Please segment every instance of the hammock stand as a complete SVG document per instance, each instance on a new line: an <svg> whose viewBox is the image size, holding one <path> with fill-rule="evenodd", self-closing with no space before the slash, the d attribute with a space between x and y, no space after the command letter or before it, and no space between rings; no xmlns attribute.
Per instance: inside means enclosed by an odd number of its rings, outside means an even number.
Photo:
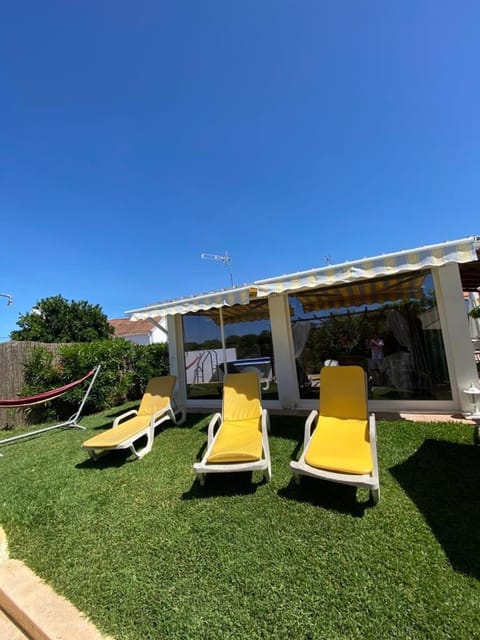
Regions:
<svg viewBox="0 0 480 640"><path fill-rule="evenodd" d="M68 428L71 427L82 429L86 429L78 423L82 410L100 369L100 365L97 365L94 369L78 380L67 384L61 387L31 396L8 400L0 400L0 408L25 408L39 404L58 398L71 389L82 383L89 378L92 378L87 388L77 411L67 420L61 423L22 434L0 440L0 445L13 442L20 439L30 437L51 430L64 427Z"/></svg>

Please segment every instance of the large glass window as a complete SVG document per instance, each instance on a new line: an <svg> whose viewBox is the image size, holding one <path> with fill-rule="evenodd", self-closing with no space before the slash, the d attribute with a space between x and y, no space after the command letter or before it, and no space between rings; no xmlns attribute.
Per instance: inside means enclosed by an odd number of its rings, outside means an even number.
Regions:
<svg viewBox="0 0 480 640"><path fill-rule="evenodd" d="M443 341L431 272L406 274L366 281L361 283L307 291L290 297L290 304L293 311L292 326L299 390L301 398L314 398L319 396L319 376L322 366L355 364L363 367L368 375L369 397L378 400L446 400L452 397Z"/></svg>
<svg viewBox="0 0 480 640"><path fill-rule="evenodd" d="M187 393L188 399L220 399L222 395L225 369L231 373L249 371L257 372L260 379L263 398L276 399L278 395L274 371L274 364L270 322L268 318L268 306L265 301L260 305L239 305L223 309L225 343L226 367L225 367L221 336L220 313L217 308L203 313L188 314L183 317L183 324Z"/></svg>

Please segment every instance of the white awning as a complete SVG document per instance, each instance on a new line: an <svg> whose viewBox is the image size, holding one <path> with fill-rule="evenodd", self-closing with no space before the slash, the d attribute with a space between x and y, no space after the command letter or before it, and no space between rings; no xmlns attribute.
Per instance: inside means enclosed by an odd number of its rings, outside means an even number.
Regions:
<svg viewBox="0 0 480 640"><path fill-rule="evenodd" d="M426 246L421 248L382 255L377 257L349 262L263 280L255 281L254 285L257 290L257 297L263 297L275 294L305 290L314 288L331 286L397 274L421 270L426 268L437 267L450 263L465 263L477 260L477 255L476 251L479 245L478 237L470 237L461 240Z"/></svg>
<svg viewBox="0 0 480 640"><path fill-rule="evenodd" d="M254 294L255 290L248 286L225 290L210 293L153 304L142 308L131 310L125 312L133 320L145 319L154 316L183 314L205 311L217 308L229 307L237 305L246 305L250 302L251 294Z"/></svg>
<svg viewBox="0 0 480 640"><path fill-rule="evenodd" d="M363 259L257 281L249 285L156 303L145 307L124 312L133 320L145 319L150 317L192 313L224 308L224 322L235 322L238 317L245 320L247 316L237 307L255 301L256 305L251 305L251 320L269 316L267 305L261 305L261 300L272 294L307 291L313 289L318 289L313 294L319 295L319 288L343 285L414 272L451 263L467 263L477 261L477 250L480 246L480 238L472 236L464 239ZM373 281L370 286L371 291L363 303L376 295L381 298L383 288ZM359 299L368 293L366 285L354 291Z"/></svg>

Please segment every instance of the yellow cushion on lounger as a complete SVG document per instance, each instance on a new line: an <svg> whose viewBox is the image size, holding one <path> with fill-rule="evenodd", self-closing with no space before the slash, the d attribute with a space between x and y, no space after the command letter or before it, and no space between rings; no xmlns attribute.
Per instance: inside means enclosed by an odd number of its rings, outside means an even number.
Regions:
<svg viewBox="0 0 480 640"><path fill-rule="evenodd" d="M258 418L261 414L262 409L258 389L258 377L252 374L248 375L244 374L238 378L239 374L229 374L224 385L223 396L223 421L229 421L248 420ZM234 379L234 385L228 382Z"/></svg>
<svg viewBox="0 0 480 640"><path fill-rule="evenodd" d="M151 379L143 396L138 411L138 415L150 415L167 407L173 392L174 384L175 386L176 376L169 375L169 376L156 377Z"/></svg>
<svg viewBox="0 0 480 640"><path fill-rule="evenodd" d="M147 415L143 416L138 415L122 423L117 426L95 436L83 443L83 447L88 448L103 449L114 448L132 436L149 426L151 422L151 416Z"/></svg>
<svg viewBox="0 0 480 640"><path fill-rule="evenodd" d="M207 461L209 463L222 463L249 462L260 460L262 455L262 443L261 422L260 417L251 419L224 422L221 427L214 445Z"/></svg>
<svg viewBox="0 0 480 640"><path fill-rule="evenodd" d="M319 422L312 436L304 459L308 465L321 469L353 474L366 474L371 473L373 466L370 443L368 439L368 420L346 419L320 417Z"/></svg>
<svg viewBox="0 0 480 640"><path fill-rule="evenodd" d="M366 420L368 416L368 403L367 396L364 390L364 373L359 367L351 366L345 366L343 367L333 367L327 368L321 372L320 407L320 416L329 416L347 419L353 418Z"/></svg>

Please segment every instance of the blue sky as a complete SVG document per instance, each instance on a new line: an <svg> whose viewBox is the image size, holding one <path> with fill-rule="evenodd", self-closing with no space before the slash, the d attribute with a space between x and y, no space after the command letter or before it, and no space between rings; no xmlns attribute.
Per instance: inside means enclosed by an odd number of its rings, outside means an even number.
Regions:
<svg viewBox="0 0 480 640"><path fill-rule="evenodd" d="M480 152L479 2L473 1L242 0L30 1L3 0L0 9L0 210L1 220L0 291L14 295L13 307L0 298L0 340L8 336L21 313L28 312L38 299L55 295L100 305L109 317L122 317L125 310L172 298L230 286L229 272L221 263L200 260L201 252L231 255L235 284L325 265L326 255L338 262L479 234Z"/></svg>

